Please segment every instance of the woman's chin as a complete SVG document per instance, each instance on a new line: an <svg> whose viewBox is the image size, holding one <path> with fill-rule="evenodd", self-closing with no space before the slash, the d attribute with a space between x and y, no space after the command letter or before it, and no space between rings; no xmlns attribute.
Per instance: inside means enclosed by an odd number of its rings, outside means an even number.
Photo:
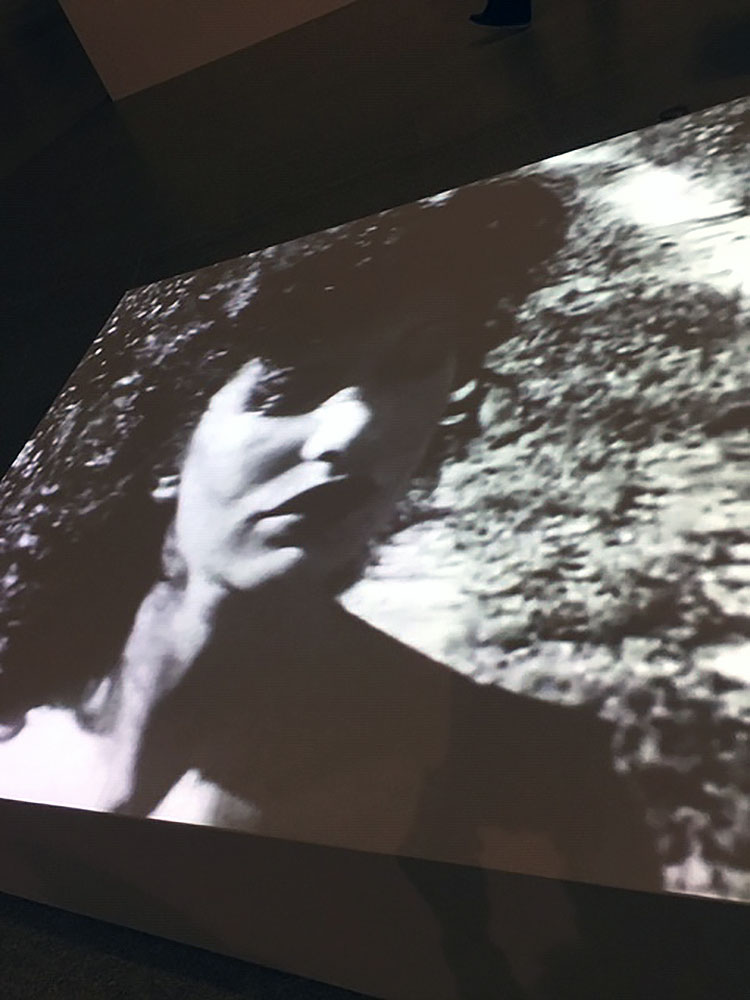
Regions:
<svg viewBox="0 0 750 1000"><path fill-rule="evenodd" d="M303 581L310 572L310 555L302 547L289 545L268 550L262 557L255 556L246 561L233 559L233 565L224 567L220 574L230 588L236 591L251 592L271 585L288 583L292 584L296 581Z"/></svg>
<svg viewBox="0 0 750 1000"><path fill-rule="evenodd" d="M305 546L286 545L267 550L261 557L256 554L245 562L235 560L231 567L225 567L221 575L230 590L249 593L272 590L308 601L312 598L332 598L343 589L351 584L353 577L359 573L364 559L361 546L341 547L342 551L332 552L329 547L321 550Z"/></svg>

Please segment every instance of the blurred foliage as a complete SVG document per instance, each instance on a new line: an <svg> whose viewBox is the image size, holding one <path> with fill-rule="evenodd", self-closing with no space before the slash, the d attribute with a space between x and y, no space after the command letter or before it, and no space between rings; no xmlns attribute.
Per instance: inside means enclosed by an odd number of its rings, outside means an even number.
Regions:
<svg viewBox="0 0 750 1000"><path fill-rule="evenodd" d="M596 155L562 157L549 166L577 179L572 236L554 264L550 285L529 298L518 317L516 333L487 358L486 395L479 414L482 430L462 460L445 466L435 502L453 511L448 520L466 566L465 585L476 606L473 625L452 652L456 664L496 683L561 702L587 702L616 725L615 756L620 769L630 774L645 802L672 889L750 898L750 812L747 807L747 768L750 725L750 314L743 286L750 257L746 209L750 185L747 151L749 100L603 144ZM695 218L668 225L647 225L619 194L638 171L669 168L700 188ZM714 199L735 204L706 217L706 184ZM732 245L733 265L715 263L717 248Z"/></svg>

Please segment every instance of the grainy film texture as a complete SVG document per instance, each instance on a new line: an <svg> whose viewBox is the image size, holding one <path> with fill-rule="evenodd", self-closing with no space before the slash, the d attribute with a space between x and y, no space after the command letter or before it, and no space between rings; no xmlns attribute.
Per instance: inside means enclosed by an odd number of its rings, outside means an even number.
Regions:
<svg viewBox="0 0 750 1000"><path fill-rule="evenodd" d="M408 645L476 680L553 702L582 705L612 723L614 765L638 790L669 889L750 901L750 169L750 100L746 99L544 162L515 174L553 188L571 220L566 235L528 285L507 271L521 230L507 229L508 258L497 260L497 292L490 305L470 291L477 266L467 234L463 297L451 298L450 324L460 343L463 321L484 331L474 370L459 384L428 460L373 547L360 578L349 580L338 598L347 610ZM265 322L256 307L260 272L272 274L284 326L284 246L130 292L0 486L0 795L105 809L111 742L107 744L106 705L143 596L169 563L170 498L193 427L228 376L264 350ZM293 243L325 299L329 288L314 269L321 249L353 242L360 256L353 277L448 195ZM344 277L336 356L349 362L361 325L372 314ZM418 280L429 284L432 262L425 242ZM291 364L309 332L304 329L286 348ZM412 323L406 288L402 322ZM419 335L440 327L439 314ZM138 540L123 553L125 537Z"/></svg>

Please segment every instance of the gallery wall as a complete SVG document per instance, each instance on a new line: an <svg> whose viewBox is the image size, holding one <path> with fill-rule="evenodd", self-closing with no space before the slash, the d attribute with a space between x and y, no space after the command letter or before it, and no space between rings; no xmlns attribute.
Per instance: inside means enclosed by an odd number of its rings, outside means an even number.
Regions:
<svg viewBox="0 0 750 1000"><path fill-rule="evenodd" d="M64 14L56 0L3 0L0 4L0 129L0 178L5 178L106 100L106 93Z"/></svg>
<svg viewBox="0 0 750 1000"><path fill-rule="evenodd" d="M61 4L111 96L119 99L171 78L348 5L353 0L276 0L274 4L244 3L240 0L157 0L109 0L108 4L96 0L61 0Z"/></svg>

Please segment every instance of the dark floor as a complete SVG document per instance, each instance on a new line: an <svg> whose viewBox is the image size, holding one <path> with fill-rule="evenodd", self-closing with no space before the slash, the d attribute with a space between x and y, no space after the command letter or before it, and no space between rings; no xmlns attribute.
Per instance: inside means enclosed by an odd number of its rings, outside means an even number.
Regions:
<svg viewBox="0 0 750 1000"><path fill-rule="evenodd" d="M3 1000L182 1000L353 1000L360 995L196 949L0 894L0 967Z"/></svg>
<svg viewBox="0 0 750 1000"><path fill-rule="evenodd" d="M0 267L3 313L0 377L0 470L12 460L125 289L362 215L649 124L675 105L697 110L750 92L750 12L746 0L714 0L713 4L679 4L668 0L536 0L534 28L522 33L481 31L468 23L467 14L480 4L449 0L360 0L340 11L114 106L105 100L69 30L33 0L51 36L0 34L0 48L19 59L10 96L5 166L10 172L0 187ZM0 959L4 997L338 997L342 993L6 898L0 901ZM744 959L739 932L747 929L746 910L676 899L665 902L665 919L689 912L688 924L711 950L711 960L693 980L694 996L710 996L710 968L724 981L716 1000L745 996L725 985ZM38 68L27 69L20 50L32 48ZM686 962L699 953L698 941L686 941ZM12 0L0 12L17 14L24 0ZM702 934L701 914L711 915L711 933Z"/></svg>

